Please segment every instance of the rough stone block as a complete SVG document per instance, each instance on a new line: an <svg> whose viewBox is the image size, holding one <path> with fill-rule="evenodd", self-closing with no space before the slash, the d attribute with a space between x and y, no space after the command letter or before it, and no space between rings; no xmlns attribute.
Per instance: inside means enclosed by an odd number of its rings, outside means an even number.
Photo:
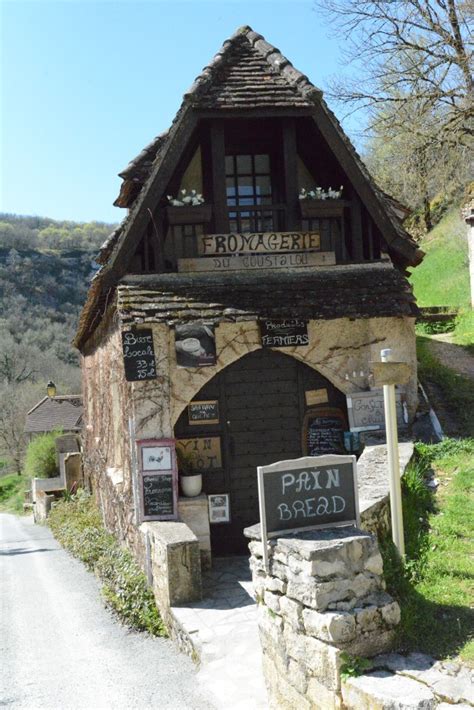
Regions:
<svg viewBox="0 0 474 710"><path fill-rule="evenodd" d="M389 626L395 626L400 623L401 613L399 605L396 601L394 601L382 607L380 610L382 618L385 624Z"/></svg>
<svg viewBox="0 0 474 710"><path fill-rule="evenodd" d="M277 592L281 594L285 594L287 586L285 582L276 577L266 576L264 582L265 587L268 591Z"/></svg>
<svg viewBox="0 0 474 710"><path fill-rule="evenodd" d="M289 661L287 677L291 685L300 693L304 695L307 689L308 683L305 667L301 665L295 661L290 659Z"/></svg>
<svg viewBox="0 0 474 710"><path fill-rule="evenodd" d="M278 614L280 611L280 601L281 597L277 594L269 591L264 591L264 601L267 607L273 611L273 612Z"/></svg>
<svg viewBox="0 0 474 710"><path fill-rule="evenodd" d="M302 617L303 605L296 601L284 596L280 597L280 610L285 622L288 622L295 630L303 630Z"/></svg>
<svg viewBox="0 0 474 710"><path fill-rule="evenodd" d="M346 612L335 613L333 612L327 612L321 613L313 610L305 609L303 612L304 625L307 633L320 639L332 643L346 643L350 641L354 638L356 631L356 625L354 615Z"/></svg>
<svg viewBox="0 0 474 710"><path fill-rule="evenodd" d="M378 552L372 555L367 561L366 559L364 566L366 570L376 575L382 576L383 572L383 562L381 554Z"/></svg>
<svg viewBox="0 0 474 710"><path fill-rule="evenodd" d="M348 679L342 683L342 696L344 704L352 710L432 710L436 708L437 702L432 692L423 684L408 678L392 674L385 671L378 671L372 674Z"/></svg>
<svg viewBox="0 0 474 710"><path fill-rule="evenodd" d="M283 635L286 643L286 649L289 656L299 663L305 665L308 670L309 675L316 677L324 686L331 690L338 690L340 686L340 681L341 651L335 647L321 641L313 637L303 634L295 632L289 625L285 624Z"/></svg>
<svg viewBox="0 0 474 710"><path fill-rule="evenodd" d="M328 689L315 678L311 678L309 681L306 694L311 703L312 710L341 710L342 704L339 694L334 691Z"/></svg>
<svg viewBox="0 0 474 710"><path fill-rule="evenodd" d="M354 611L358 630L362 633L373 631L380 627L381 627L381 616L377 607L372 605L364 608L355 608Z"/></svg>
<svg viewBox="0 0 474 710"><path fill-rule="evenodd" d="M348 643L340 646L351 655L371 658L375 655L389 651L392 648L395 634L395 629L384 630L379 629L363 634L356 634L354 638Z"/></svg>

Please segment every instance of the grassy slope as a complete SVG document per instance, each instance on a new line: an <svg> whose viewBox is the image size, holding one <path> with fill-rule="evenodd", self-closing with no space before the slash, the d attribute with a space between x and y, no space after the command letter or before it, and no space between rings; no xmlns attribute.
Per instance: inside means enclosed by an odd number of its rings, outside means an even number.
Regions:
<svg viewBox="0 0 474 710"><path fill-rule="evenodd" d="M463 308L468 307L470 302L468 260L466 228L460 216L458 207L454 207L447 213L436 227L425 237L420 246L427 253L421 265L414 270L410 278L419 306L441 306L446 305Z"/></svg>

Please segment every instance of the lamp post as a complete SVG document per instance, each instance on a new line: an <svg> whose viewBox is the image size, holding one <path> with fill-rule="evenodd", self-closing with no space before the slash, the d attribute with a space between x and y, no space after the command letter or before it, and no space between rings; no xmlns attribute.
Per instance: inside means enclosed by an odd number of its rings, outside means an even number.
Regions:
<svg viewBox="0 0 474 710"><path fill-rule="evenodd" d="M56 387L53 381L51 379L47 384L46 389L48 398L53 398L56 394Z"/></svg>

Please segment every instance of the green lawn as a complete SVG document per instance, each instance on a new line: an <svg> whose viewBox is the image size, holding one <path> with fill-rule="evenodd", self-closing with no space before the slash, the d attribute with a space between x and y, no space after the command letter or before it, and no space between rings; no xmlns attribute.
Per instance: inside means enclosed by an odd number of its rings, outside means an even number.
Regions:
<svg viewBox="0 0 474 710"><path fill-rule="evenodd" d="M460 210L458 206L451 209L419 245L426 254L422 264L415 268L410 277L419 306L440 306L444 305L467 309L470 303L470 294L468 261L467 233L465 224L460 215Z"/></svg>
<svg viewBox="0 0 474 710"><path fill-rule="evenodd" d="M406 561L403 567L398 563L390 541L383 544L384 559L388 589L399 600L402 612L402 620L399 628L397 646L402 651L420 651L438 658L459 657L470 665L474 664L474 439L455 440L447 439L438 445L417 445L417 459L407 472L404 483L403 496L406 550ZM431 466L440 484L436 494L432 494L424 485L424 477Z"/></svg>

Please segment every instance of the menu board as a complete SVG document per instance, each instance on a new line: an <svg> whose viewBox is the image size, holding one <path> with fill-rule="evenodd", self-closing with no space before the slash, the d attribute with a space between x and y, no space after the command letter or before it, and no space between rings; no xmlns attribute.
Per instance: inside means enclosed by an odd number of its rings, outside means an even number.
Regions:
<svg viewBox="0 0 474 710"><path fill-rule="evenodd" d="M138 381L155 379L157 378L152 329L132 329L131 331L122 331L122 345L125 373L126 381Z"/></svg>
<svg viewBox="0 0 474 710"><path fill-rule="evenodd" d="M175 443L173 439L150 439L137 441L138 453L137 459L139 466L138 474L139 478L140 512L142 521L161 520L177 520L178 514L177 504L178 500L178 476Z"/></svg>
<svg viewBox="0 0 474 710"><path fill-rule="evenodd" d="M174 515L174 499L173 476L170 472L169 474L143 474L142 477L144 517L158 519L164 516L169 517Z"/></svg>
<svg viewBox="0 0 474 710"><path fill-rule="evenodd" d="M344 433L347 429L347 425L345 416L341 409L333 407L319 407L307 411L304 418L303 425L303 436L302 447L304 455L313 456L317 456L325 454L341 454L345 452L344 441Z"/></svg>

